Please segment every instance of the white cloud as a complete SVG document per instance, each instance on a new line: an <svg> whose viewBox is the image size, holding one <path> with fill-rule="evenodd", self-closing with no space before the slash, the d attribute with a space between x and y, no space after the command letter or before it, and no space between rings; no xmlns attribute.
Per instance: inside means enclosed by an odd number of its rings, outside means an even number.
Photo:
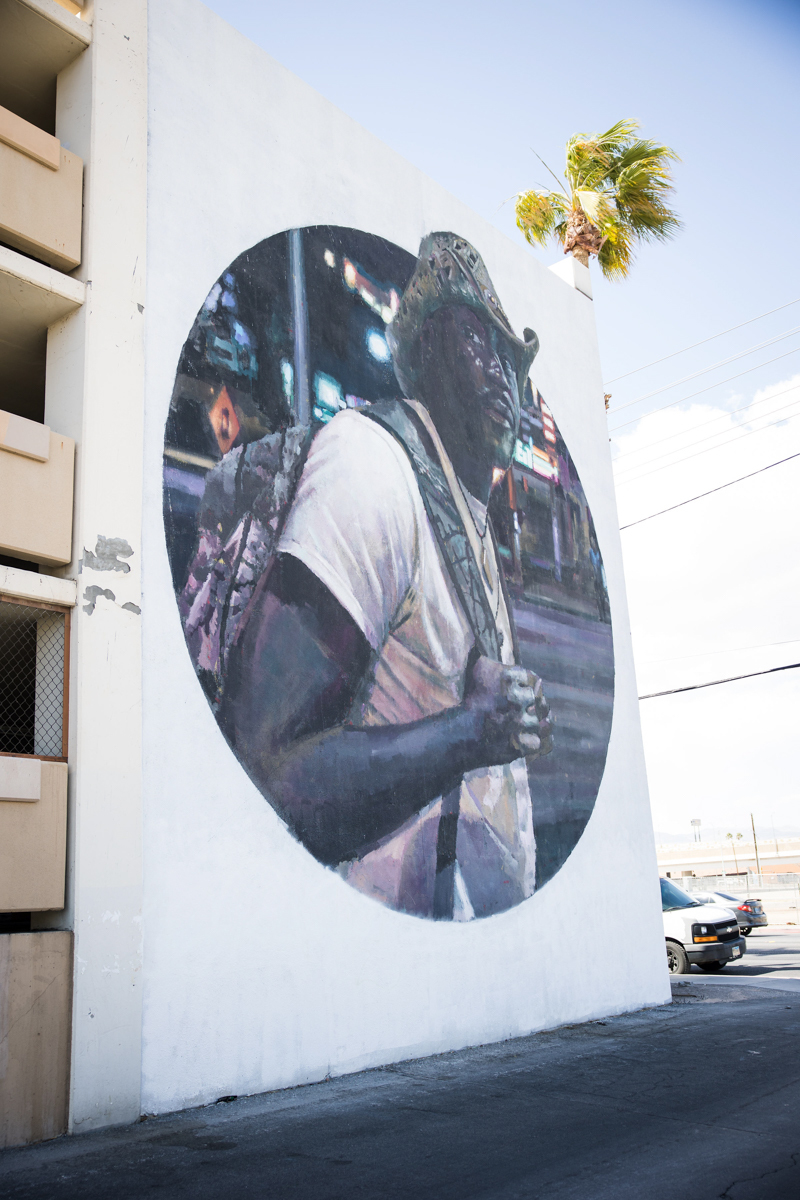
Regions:
<svg viewBox="0 0 800 1200"><path fill-rule="evenodd" d="M800 523L797 518L800 495L800 458L622 532L623 546L640 695L800 661L800 621ZM654 821L658 829L688 832L693 816L712 826L744 825L751 809L761 824L800 824L800 741L796 730L800 693L799 670L642 702L641 709ZM619 514L621 526L800 451L800 379L800 375L754 393L729 398L724 409L703 403L649 414L616 440Z"/></svg>

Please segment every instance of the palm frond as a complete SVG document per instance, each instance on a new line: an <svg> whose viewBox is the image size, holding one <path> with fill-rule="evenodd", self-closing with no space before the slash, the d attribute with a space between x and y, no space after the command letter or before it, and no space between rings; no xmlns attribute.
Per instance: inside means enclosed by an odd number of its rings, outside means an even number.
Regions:
<svg viewBox="0 0 800 1200"><path fill-rule="evenodd" d="M618 156L630 142L631 139L639 127L639 122L632 119L622 119L605 132L599 135L593 135L603 153L610 157Z"/></svg>
<svg viewBox="0 0 800 1200"><path fill-rule="evenodd" d="M623 119L602 134L578 133L568 140L566 149L567 175L573 189L598 189L608 178L614 162L630 141L639 126L635 120Z"/></svg>
<svg viewBox="0 0 800 1200"><path fill-rule="evenodd" d="M633 250L638 241L667 240L683 226L669 203L673 189L671 163L679 158L670 147L636 136L640 123L624 118L602 133L579 133L569 139L566 148L566 175L570 193L534 191L519 194L516 205L517 223L529 242L543 244L552 235L569 249L597 255L603 273L609 278L625 278L633 260Z"/></svg>
<svg viewBox="0 0 800 1200"><path fill-rule="evenodd" d="M615 172L623 171L637 163L647 164L653 169L661 169L667 178L669 175L668 161L680 161L679 156L669 147L645 139L634 139L627 144L614 159Z"/></svg>
<svg viewBox="0 0 800 1200"><path fill-rule="evenodd" d="M530 244L538 243L544 245L550 235L558 235L558 230L564 223L564 217L568 207L568 199L563 193L531 190L518 195L515 205L516 223Z"/></svg>
<svg viewBox="0 0 800 1200"><path fill-rule="evenodd" d="M586 190L576 190L575 195L581 208L591 222L599 225L603 219L607 219L608 198L602 191Z"/></svg>
<svg viewBox="0 0 800 1200"><path fill-rule="evenodd" d="M611 280L625 279L633 261L633 238L630 230L624 224L616 224L609 227L604 231L605 237L598 254L598 262L605 277Z"/></svg>

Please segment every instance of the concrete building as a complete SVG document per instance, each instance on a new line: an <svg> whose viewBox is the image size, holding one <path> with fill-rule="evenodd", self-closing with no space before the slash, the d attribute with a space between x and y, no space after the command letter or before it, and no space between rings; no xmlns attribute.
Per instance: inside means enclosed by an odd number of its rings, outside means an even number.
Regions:
<svg viewBox="0 0 800 1200"><path fill-rule="evenodd" d="M800 838L760 838L757 847L752 839L728 840L717 842L698 842L683 844L665 844L656 846L659 870L662 875L668 874L674 878L685 874L704 875L735 875L760 872L765 876L777 874L800 873Z"/></svg>
<svg viewBox="0 0 800 1200"><path fill-rule="evenodd" d="M0 0L0 843L0 1021L0 1144L12 1145L119 1123L162 1112L664 1002L669 995L615 504L588 272L572 260L550 271L337 110L194 0ZM316 858L228 744L182 609L210 473L276 431L279 404L318 427L354 428L352 412L398 390L386 345L423 237L452 230L451 251L472 263L463 283L487 310L498 303L480 274L484 264L502 301L496 328L535 328L541 347L525 391L514 465L491 501L522 653L540 672L559 725L555 752L528 773L536 848L515 901L480 904L458 840L448 919L431 919L363 882L367 850L332 868ZM596 919L602 909L627 913L619 928ZM444 829L441 798L430 811Z"/></svg>

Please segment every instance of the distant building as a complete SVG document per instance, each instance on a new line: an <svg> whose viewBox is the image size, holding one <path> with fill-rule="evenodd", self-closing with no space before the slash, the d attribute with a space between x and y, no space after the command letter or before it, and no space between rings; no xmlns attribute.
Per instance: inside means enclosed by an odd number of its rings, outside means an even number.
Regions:
<svg viewBox="0 0 800 1200"><path fill-rule="evenodd" d="M743 875L758 870L754 842L742 840L734 845L729 841L705 843L668 844L657 846L657 854L659 873L675 878L688 872L698 875ZM800 838L766 838L758 843L758 859L763 874L800 873Z"/></svg>

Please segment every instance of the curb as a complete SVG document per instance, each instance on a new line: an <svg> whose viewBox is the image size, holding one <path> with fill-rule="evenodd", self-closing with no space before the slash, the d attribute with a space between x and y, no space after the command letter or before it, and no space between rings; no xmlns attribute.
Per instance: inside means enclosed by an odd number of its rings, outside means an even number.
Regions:
<svg viewBox="0 0 800 1200"><path fill-rule="evenodd" d="M677 977L673 976L671 982L678 986L682 984L693 987L697 984L717 986L732 985L745 985L765 989L800 993L800 978L775 978L767 976L749 976L730 974L724 977L701 975L693 972L689 975Z"/></svg>

